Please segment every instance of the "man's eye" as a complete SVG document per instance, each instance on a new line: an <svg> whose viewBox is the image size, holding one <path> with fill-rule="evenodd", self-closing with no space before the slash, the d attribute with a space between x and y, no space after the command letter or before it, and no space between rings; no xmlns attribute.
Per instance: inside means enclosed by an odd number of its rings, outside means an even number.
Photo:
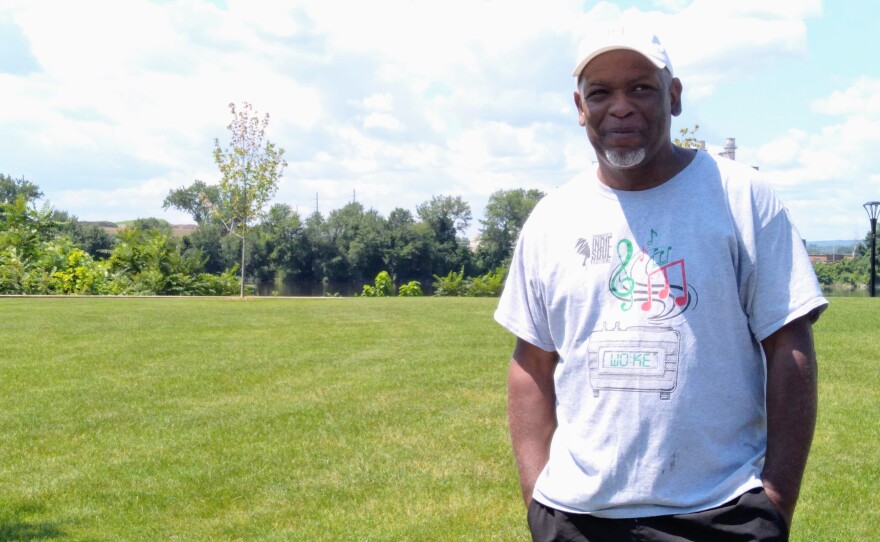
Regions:
<svg viewBox="0 0 880 542"><path fill-rule="evenodd" d="M603 89L594 89L596 90L591 90L587 92L587 98L590 99L594 99L603 97L607 95L607 91Z"/></svg>

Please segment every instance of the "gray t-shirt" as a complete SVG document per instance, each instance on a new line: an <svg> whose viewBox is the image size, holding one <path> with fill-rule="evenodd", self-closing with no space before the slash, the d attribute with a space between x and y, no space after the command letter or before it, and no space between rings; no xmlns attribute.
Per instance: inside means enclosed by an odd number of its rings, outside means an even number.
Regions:
<svg viewBox="0 0 880 542"><path fill-rule="evenodd" d="M754 169L700 152L681 173L660 186L644 191L614 191L597 180L569 183L540 201L522 230L495 317L500 324L525 341L560 355L555 375L558 427L552 439L549 462L537 480L534 499L561 510L607 517L634 517L693 512L717 506L759 485L766 445L765 363L759 342L792 320L810 313L815 319L826 306L801 239L783 206Z"/></svg>

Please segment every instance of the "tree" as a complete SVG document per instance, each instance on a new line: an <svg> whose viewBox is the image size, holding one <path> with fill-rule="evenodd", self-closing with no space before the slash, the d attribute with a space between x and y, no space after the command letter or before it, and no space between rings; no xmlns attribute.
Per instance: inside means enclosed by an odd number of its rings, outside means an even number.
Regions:
<svg viewBox="0 0 880 542"><path fill-rule="evenodd" d="M288 205L279 203L271 206L266 216L258 227L254 229L252 259L258 281L262 283L273 282L276 286L292 284L298 280L311 278L308 259L309 251L305 243L304 228L299 214Z"/></svg>
<svg viewBox="0 0 880 542"><path fill-rule="evenodd" d="M94 224L88 224L80 222L76 217L72 217L63 228L74 244L85 251L94 259L105 258L113 248L115 242L115 238L103 228Z"/></svg>
<svg viewBox="0 0 880 542"><path fill-rule="evenodd" d="M245 102L239 111L233 103L228 104L234 120L226 127L232 132L229 147L222 148L218 139L215 139L214 159L221 173L221 179L218 188L218 203L210 205L214 214L223 224L228 232L241 240L241 273L240 296L244 297L246 237L252 226L262 216L264 207L275 194L280 176L287 164L283 159L284 149L265 139L265 132L269 122L268 113L261 119L249 103Z"/></svg>
<svg viewBox="0 0 880 542"><path fill-rule="evenodd" d="M447 240L456 238L456 232L462 234L466 231L471 219L471 207L459 196L432 196L431 200L417 206L417 214L421 220L429 224L436 233L439 239Z"/></svg>
<svg viewBox="0 0 880 542"><path fill-rule="evenodd" d="M330 281L333 274L330 262L338 257L338 250L329 237L327 223L321 214L315 210L305 221L304 236L304 244L308 251L308 255L306 259L309 274L313 280L324 282Z"/></svg>
<svg viewBox="0 0 880 542"><path fill-rule="evenodd" d="M681 137L679 138L674 138L673 142L676 146L695 149L700 148L700 141L695 136L699 128L699 124L695 124L693 129L683 128L679 130Z"/></svg>
<svg viewBox="0 0 880 542"><path fill-rule="evenodd" d="M390 272L394 282L400 284L413 279L430 279L431 275L430 259L431 233L425 224L417 224L411 212L402 208L396 208L389 213L386 223L383 257L384 264Z"/></svg>
<svg viewBox="0 0 880 542"><path fill-rule="evenodd" d="M457 237L466 231L471 219L471 210L469 204L459 196L441 196L432 196L431 200L417 206L417 213L422 222L433 232L433 245L430 251L432 255L431 268L432 274L445 273L464 266L465 270L471 266L471 254L466 237Z"/></svg>
<svg viewBox="0 0 880 542"><path fill-rule="evenodd" d="M366 211L360 202L352 202L331 212L324 226L324 232L329 242L335 247L327 266L329 280L335 281L363 281L383 270L383 242L385 235L386 220L380 216L378 212L372 209Z"/></svg>
<svg viewBox="0 0 880 542"><path fill-rule="evenodd" d="M202 226L210 223L213 216L212 209L216 207L220 201L219 190L217 186L208 185L202 181L198 180L188 187L182 187L170 191L163 202L163 209L174 208L189 213L198 225Z"/></svg>
<svg viewBox="0 0 880 542"><path fill-rule="evenodd" d="M188 250L198 250L205 259L205 271L209 273L220 273L236 264L239 246L231 247L224 243L224 235L225 229L221 224L213 223L208 223L199 226L188 235L183 238L184 248Z"/></svg>
<svg viewBox="0 0 880 542"><path fill-rule="evenodd" d="M854 263L854 267L853 274L858 275L858 269L862 270L861 284L865 284L870 291L872 277L870 276L871 256L871 248L872 236L876 235L877 240L880 241L880 224L878 224L875 232L872 232L869 228L863 241L857 245L855 250L858 255L858 257ZM875 270L880 268L880 249L880 247L875 255Z"/></svg>
<svg viewBox="0 0 880 542"><path fill-rule="evenodd" d="M60 229L60 225L55 219L54 210L45 202L39 211L26 198L24 194L20 194L11 202L0 202L0 247L13 250L25 261L30 261L39 257L43 243L52 239L57 235Z"/></svg>
<svg viewBox="0 0 880 542"><path fill-rule="evenodd" d="M172 226L167 220L151 217L146 218L137 218L130 224L129 228L136 228L145 232L154 231L154 230L164 235L172 236Z"/></svg>
<svg viewBox="0 0 880 542"><path fill-rule="evenodd" d="M507 267L522 226L537 203L546 195L539 190L533 189L527 191L523 189L498 190L490 196L485 209L485 219L481 220L480 240L476 253L477 261L480 269L487 272L500 267Z"/></svg>
<svg viewBox="0 0 880 542"><path fill-rule="evenodd" d="M14 202L19 195L23 196L26 203L35 201L43 196L37 185L26 180L24 178L16 180L7 175L0 174L0 203L10 204Z"/></svg>
<svg viewBox="0 0 880 542"><path fill-rule="evenodd" d="M353 277L357 280L364 279L382 270L384 262L383 255L386 236L385 232L387 225L385 220L375 209L370 209L361 215L357 231L348 247L347 256Z"/></svg>
<svg viewBox="0 0 880 542"><path fill-rule="evenodd" d="M822 262L815 262L813 265L819 284L823 286L830 286L834 284L837 278L837 274L833 265Z"/></svg>

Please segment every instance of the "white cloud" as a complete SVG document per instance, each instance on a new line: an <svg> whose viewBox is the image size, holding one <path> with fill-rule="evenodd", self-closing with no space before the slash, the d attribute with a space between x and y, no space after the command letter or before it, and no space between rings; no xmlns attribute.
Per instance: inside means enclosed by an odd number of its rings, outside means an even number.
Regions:
<svg viewBox="0 0 880 542"><path fill-rule="evenodd" d="M279 37L295 36L304 30L303 26L292 14L290 8L286 2L279 2L275 0L227 0L229 19L240 21L243 25L258 29L262 32Z"/></svg>
<svg viewBox="0 0 880 542"><path fill-rule="evenodd" d="M159 214L166 191L201 179L211 183L217 176L211 156L214 138L227 138L228 103L248 100L258 112L271 112L268 138L287 149L288 166L276 199L311 210L317 191L324 212L350 201L354 190L365 205L386 212L399 205L410 208L438 193L460 194L474 205L475 224L481 215L479 204L494 190L519 187L549 189L592 168L594 154L575 118L570 71L577 43L590 25L630 17L649 21L667 41L677 72L686 83L687 99L709 104L715 89L805 53L807 22L823 13L819 0L770 2L751 0L733 2L662 0L654 11L624 10L610 2L598 2L585 12L581 0L553 0L539 3L456 0L440 3L387 0L342 3L305 0L293 2L229 0L225 10L205 0L131 1L87 0L75 3L30 1L9 2L8 14L30 42L32 55L44 72L20 76L0 74L0 122L0 161L11 175L23 175L39 184L53 204L77 214L106 213L109 220ZM842 191L849 177L877 175L874 153L878 103L877 79L866 78L815 103L814 110L832 116L827 129L816 133L788 132L739 151L744 158L762 163L781 188L833 186Z"/></svg>
<svg viewBox="0 0 880 542"><path fill-rule="evenodd" d="M813 134L792 131L762 146L758 153L762 162L767 164L766 176L782 193L804 235L809 238L819 238L823 231L838 231L838 237L846 238L854 232L862 231L859 209L864 200L880 196L880 154L876 151L880 146L880 109L872 105L880 102L880 87L875 79L860 78L847 88L833 91L828 97L815 102L813 109L839 118Z"/></svg>
<svg viewBox="0 0 880 542"><path fill-rule="evenodd" d="M169 191L192 182L187 179L152 178L130 187L107 189L86 188L60 191L48 199L54 207L61 209L77 209L79 218L83 220L99 220L120 221L153 216L164 218L174 223L191 222L191 218L181 212L173 210L162 211L162 203ZM148 214L144 214L143 209L152 209Z"/></svg>
<svg viewBox="0 0 880 542"><path fill-rule="evenodd" d="M345 17L340 17L339 6L331 2L307 2L304 7L318 30L326 34L334 49L347 52L355 51L375 55L387 60L388 77L403 76L412 79L442 79L456 72L480 70L479 57L499 55L529 38L552 29L563 32L569 31L579 10L579 2L572 1L495 3L460 0L438 3L404 2L392 0L378 0L370 3L354 2L346 4Z"/></svg>
<svg viewBox="0 0 880 542"><path fill-rule="evenodd" d="M871 78L862 76L853 85L842 91L834 91L829 97L815 101L812 106L814 111L831 115L856 116L880 117L880 79Z"/></svg>
<svg viewBox="0 0 880 542"><path fill-rule="evenodd" d="M369 129L378 129L387 130L393 132L399 132L403 130L404 126L397 118L390 114L384 113L372 113L366 116L363 123L364 128Z"/></svg>
<svg viewBox="0 0 880 542"><path fill-rule="evenodd" d="M678 12L661 14L638 14L656 28L668 48L677 75L687 82L688 98L700 100L712 95L716 87L720 84L769 69L778 62L788 58L805 56L807 49L807 28L804 20L821 14L821 2L817 0L807 1L767 2L763 0L720 2L713 0L696 0Z"/></svg>
<svg viewBox="0 0 880 542"><path fill-rule="evenodd" d="M793 164L800 154L803 144L807 138L807 134L800 130L796 130L792 129L784 136L761 146L757 152L757 162L771 168L778 167L782 167Z"/></svg>
<svg viewBox="0 0 880 542"><path fill-rule="evenodd" d="M389 93L378 94L373 94L367 97L362 100L362 107L369 110L380 111L393 111L394 96Z"/></svg>
<svg viewBox="0 0 880 542"><path fill-rule="evenodd" d="M134 0L123 3L110 0L91 0L82 2L35 2L26 4L14 16L30 39L33 53L46 71L67 81L95 81L111 75L129 73L138 65L137 60L157 47L168 48L175 46L175 36L168 17L168 12L157 5L143 0Z"/></svg>
<svg viewBox="0 0 880 542"><path fill-rule="evenodd" d="M248 20L227 16L208 3L184 0L169 9L146 1L63 3L27 3L14 13L15 19L23 29L44 72L29 78L8 78L0 88L0 98L17 105L0 111L0 117L9 132L17 133L22 146L35 155L63 157L79 153L117 157L116 162L127 160L180 173L209 162L213 137L224 138L229 102L252 101L258 111L272 111L270 137L288 128L311 129L324 112L320 91L300 83L272 65L274 47L259 41L247 26ZM203 45L205 33L223 31L216 39L239 44L239 48ZM111 176L99 160L92 160L89 176L97 180ZM64 180L34 179L45 189L52 189ZM58 162L57 166L64 176L73 164ZM134 175L128 183L144 182Z"/></svg>

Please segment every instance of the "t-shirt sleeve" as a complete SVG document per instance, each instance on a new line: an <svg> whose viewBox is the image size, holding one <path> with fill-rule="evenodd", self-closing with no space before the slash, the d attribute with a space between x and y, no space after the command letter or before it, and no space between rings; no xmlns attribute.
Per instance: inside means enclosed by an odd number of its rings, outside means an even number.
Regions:
<svg viewBox="0 0 880 542"><path fill-rule="evenodd" d="M536 254L528 250L528 244L525 239L525 227L515 247L510 268L498 306L494 314L495 320L514 335L548 352L554 352L556 348L552 340L544 298L539 279L533 272Z"/></svg>
<svg viewBox="0 0 880 542"><path fill-rule="evenodd" d="M754 287L748 308L749 324L756 339L762 341L788 323L800 317L809 315L814 323L829 304L823 296L800 234L790 220L787 210L783 208L764 226L756 233L756 264L754 272Z"/></svg>

